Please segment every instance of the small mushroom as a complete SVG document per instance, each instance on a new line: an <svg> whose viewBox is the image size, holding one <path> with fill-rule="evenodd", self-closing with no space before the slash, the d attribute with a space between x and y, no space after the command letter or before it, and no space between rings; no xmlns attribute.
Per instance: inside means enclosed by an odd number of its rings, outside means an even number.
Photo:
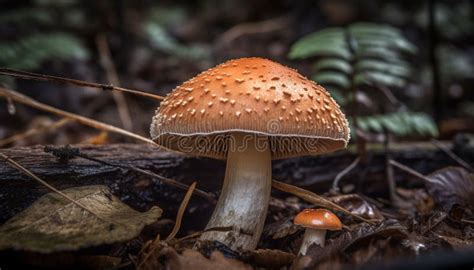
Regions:
<svg viewBox="0 0 474 270"><path fill-rule="evenodd" d="M336 103L325 89L304 77L292 69L266 59L258 58L244 58L229 61L203 72L174 89L164 100L157 110L150 128L151 137L157 143L167 148L189 154L226 160L227 164L224 182L219 199L206 228L231 227L228 231L209 230L203 233L197 243L206 240L219 241L234 249L253 249L257 246L265 221L271 189L271 160L306 155L315 155L334 151L345 147L349 139L349 127L346 119Z"/></svg>
<svg viewBox="0 0 474 270"><path fill-rule="evenodd" d="M305 209L296 216L294 220L294 224L300 226L305 227L305 231L302 243L298 254L305 256L307 252L309 247L314 244L324 247L325 245L325 236L327 230L342 230L342 224L339 218L334 214L330 211L325 209Z"/></svg>

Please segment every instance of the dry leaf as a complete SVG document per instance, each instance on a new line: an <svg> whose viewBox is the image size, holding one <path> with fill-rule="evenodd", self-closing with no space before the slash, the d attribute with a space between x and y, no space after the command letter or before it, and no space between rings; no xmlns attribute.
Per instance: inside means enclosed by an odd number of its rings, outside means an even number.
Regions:
<svg viewBox="0 0 474 270"><path fill-rule="evenodd" d="M378 220L383 220L384 218L378 209L375 205L362 198L357 194L347 194L343 195L339 195L328 198L333 202L343 207L352 213L359 216L363 217L367 219Z"/></svg>
<svg viewBox="0 0 474 270"><path fill-rule="evenodd" d="M146 263L154 268L144 266L140 269L156 269L183 270L191 269L196 270L206 270L210 269L215 270L248 270L253 268L235 259L226 258L223 254L217 251L212 252L209 259L205 257L197 251L189 249L184 250L182 254L178 254L172 247L163 247L158 253L155 258L157 259L155 263L150 262Z"/></svg>
<svg viewBox="0 0 474 270"><path fill-rule="evenodd" d="M425 182L428 192L441 207L447 210L451 209L452 205L458 204L464 207L469 207L474 209L474 174L469 172L463 168L459 167L447 167L436 171L427 176L431 181Z"/></svg>
<svg viewBox="0 0 474 270"><path fill-rule="evenodd" d="M64 193L96 213L101 217L99 218L88 211L67 200L63 197L55 193L49 193L43 196L26 209L8 221L0 227L0 250L7 249L13 249L46 253L70 250L76 250L82 248L130 240L138 235L145 225L151 224L161 216L162 210L157 207L153 207L147 212L141 213L134 210L112 195L108 187L95 185L64 189Z"/></svg>
<svg viewBox="0 0 474 270"><path fill-rule="evenodd" d="M255 266L260 267L271 269L279 269L286 265L289 265L294 260L295 256L294 254L286 252L280 250L264 249L260 249L256 250L252 250L244 251L242 255L243 260L250 264Z"/></svg>

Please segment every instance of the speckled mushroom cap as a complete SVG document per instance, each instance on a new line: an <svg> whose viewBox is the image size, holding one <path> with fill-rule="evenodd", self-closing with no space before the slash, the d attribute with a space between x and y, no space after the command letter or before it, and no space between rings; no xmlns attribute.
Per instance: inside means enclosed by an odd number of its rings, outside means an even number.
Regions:
<svg viewBox="0 0 474 270"><path fill-rule="evenodd" d="M308 228L316 229L333 230L342 230L342 224L339 218L335 214L330 211L326 209L305 209L297 215L294 220L294 224L302 226Z"/></svg>
<svg viewBox="0 0 474 270"><path fill-rule="evenodd" d="M269 60L260 58L243 58L231 60L203 72L179 86L165 97L153 118L150 131L152 139L159 144L171 149L191 154L222 159L226 159L228 138L231 132L241 132L265 135L269 138L273 159L285 158L295 156L326 153L345 147L349 139L349 129L347 121L339 106L324 88L303 76L295 70Z"/></svg>

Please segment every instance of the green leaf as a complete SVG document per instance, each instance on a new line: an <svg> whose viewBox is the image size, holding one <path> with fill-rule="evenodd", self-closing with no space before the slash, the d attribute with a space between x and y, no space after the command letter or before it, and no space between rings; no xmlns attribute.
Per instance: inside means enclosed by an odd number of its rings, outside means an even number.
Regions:
<svg viewBox="0 0 474 270"><path fill-rule="evenodd" d="M181 44L176 40L159 24L150 22L146 25L145 30L146 34L147 34L153 48L160 51L179 57L196 59L205 58L207 53L199 47L191 47L185 46Z"/></svg>
<svg viewBox="0 0 474 270"><path fill-rule="evenodd" d="M407 40L402 37L396 38L375 37L371 36L355 36L356 40L360 47L384 47L388 49L398 50L406 53L413 54L417 53L417 47Z"/></svg>
<svg viewBox="0 0 474 270"><path fill-rule="evenodd" d="M61 60L71 60L69 59L84 60L90 56L88 51L77 38L69 34L63 33L43 33L41 34L34 34L15 42L0 43L0 65L15 69L32 70L39 68L44 61L52 59Z"/></svg>
<svg viewBox="0 0 474 270"><path fill-rule="evenodd" d="M372 35L386 37L398 37L402 36L402 35L401 31L394 27L384 24L369 23L363 22L359 22L361 23L355 23L349 26L348 30L350 34L355 36L366 35Z"/></svg>
<svg viewBox="0 0 474 270"><path fill-rule="evenodd" d="M333 58L328 58L316 62L315 66L314 64L314 69L317 73L318 72L322 70L327 70L327 69L339 71L343 73L348 74L352 72L352 68L350 64L346 61L341 59Z"/></svg>
<svg viewBox="0 0 474 270"><path fill-rule="evenodd" d="M333 56L338 57L344 59L351 59L352 55L345 41L345 37L343 31L339 29L330 29L314 33L304 37L295 43L291 48L289 55L290 59L306 58L316 56Z"/></svg>
<svg viewBox="0 0 474 270"><path fill-rule="evenodd" d="M343 94L337 87L333 87L329 85L330 86L325 87L326 89L331 95L337 103L338 104L342 106L345 106L343 105L347 104L348 100Z"/></svg>
<svg viewBox="0 0 474 270"><path fill-rule="evenodd" d="M397 136L401 137L411 135L433 136L434 137L438 135L438 131L436 125L430 116L424 113L405 111L403 112L398 112L387 114L358 117L358 123L360 128L366 131L380 133L385 130Z"/></svg>
<svg viewBox="0 0 474 270"><path fill-rule="evenodd" d="M409 77L412 71L409 66L408 63L401 61L390 63L385 62L378 60L373 60L367 59L369 60L362 60L356 63L355 68L357 73L372 71L376 71L380 73L384 73L397 76L404 77Z"/></svg>
<svg viewBox="0 0 474 270"><path fill-rule="evenodd" d="M402 78L388 74L372 71L361 73L357 73L354 78L354 83L357 85L370 85L376 87L379 85L390 87L396 87L401 88L406 85L406 81Z"/></svg>
<svg viewBox="0 0 474 270"><path fill-rule="evenodd" d="M157 207L153 207L147 212L142 213L135 211L112 195L107 186L90 186L76 187L63 190L65 194L94 212L100 215L100 219L95 215L80 207L56 193L49 193L41 197L29 207L8 221L0 227L0 250L11 249L44 253L77 250L83 248L126 241L138 236L144 226L153 223L161 216L162 210Z"/></svg>
<svg viewBox="0 0 474 270"><path fill-rule="evenodd" d="M334 85L339 87L343 89L348 89L350 86L350 82L346 75L343 74L338 72L324 71L326 72L321 72L316 74L312 76L312 80L324 86L327 85Z"/></svg>
<svg viewBox="0 0 474 270"><path fill-rule="evenodd" d="M400 59L401 57L399 53L394 50L384 47L361 46L360 46L358 51L357 53L360 59L371 58L381 59L385 61L396 61Z"/></svg>

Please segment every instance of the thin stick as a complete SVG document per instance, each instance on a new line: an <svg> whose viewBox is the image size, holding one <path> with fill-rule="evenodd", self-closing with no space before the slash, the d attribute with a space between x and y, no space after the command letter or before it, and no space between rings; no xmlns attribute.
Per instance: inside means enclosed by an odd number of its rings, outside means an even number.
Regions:
<svg viewBox="0 0 474 270"><path fill-rule="evenodd" d="M299 187L284 183L276 180L272 180L272 187L278 190L292 194L304 200L319 206L325 207L330 209L339 211L356 218L362 221L366 222L370 224L374 224L373 222L364 218L354 214L342 207L312 192Z"/></svg>
<svg viewBox="0 0 474 270"><path fill-rule="evenodd" d="M0 95L6 98L10 98L15 101L20 103L25 104L34 108L45 111L64 117L71 119L80 123L84 125L92 127L97 129L104 130L115 133L130 137L140 141L152 144L158 146L156 143L149 139L144 137L122 129L85 117L72 113L64 111L34 100L15 91L8 89L0 87Z"/></svg>
<svg viewBox="0 0 474 270"><path fill-rule="evenodd" d="M6 145L8 145L16 141L22 140L45 131L50 132L70 122L70 120L65 118L63 118L59 120L52 123L48 125L35 128L29 129L24 132L17 134L11 136L4 139L0 140L0 147L2 147Z"/></svg>
<svg viewBox="0 0 474 270"><path fill-rule="evenodd" d="M356 167L360 160L360 156L358 156L353 162L342 171L337 174L333 182L332 187L333 191L339 192L339 183L342 177L343 177L353 169Z"/></svg>
<svg viewBox="0 0 474 270"><path fill-rule="evenodd" d="M468 170L472 172L474 170L472 166L471 166L457 155L452 151L446 147L438 141L434 139L432 139L431 142L433 144L438 148L444 152L455 161L460 165Z"/></svg>
<svg viewBox="0 0 474 270"><path fill-rule="evenodd" d="M175 224L171 232L165 240L165 241L169 241L173 239L175 237L179 230L182 222L182 219L186 209L194 190L196 186L196 182L193 182L191 186L189 188L185 195L177 213Z"/></svg>
<svg viewBox="0 0 474 270"><path fill-rule="evenodd" d="M218 231L223 232L230 231L235 229L234 226L225 226L223 227L214 227L206 229L201 231L195 232L191 234L178 239L177 240L178 242L189 239L198 237L202 234L206 232L213 231Z"/></svg>
<svg viewBox="0 0 474 270"><path fill-rule="evenodd" d="M111 55L109 46L105 34L100 34L97 38L97 45L100 57L100 62L106 72L108 82L114 85L120 86L120 82L117 71L113 62ZM123 128L131 131L133 128L132 120L130 114L129 108L125 99L123 92L113 91L112 94L117 107L118 112Z"/></svg>
<svg viewBox="0 0 474 270"><path fill-rule="evenodd" d="M474 220L461 219L461 223L462 222L474 225Z"/></svg>
<svg viewBox="0 0 474 270"><path fill-rule="evenodd" d="M397 168L406 172L420 179L428 182L432 182L432 180L426 176L404 165L394 160L391 160L389 161L390 165L397 167Z"/></svg>
<svg viewBox="0 0 474 270"><path fill-rule="evenodd" d="M102 217L94 211L90 209L81 203L73 199L61 191L57 189L40 178L9 157L5 155L2 153L0 153L0 157L1 157L11 166L21 172L32 178L40 183L45 186L52 191L60 195L70 202L75 204L81 208L89 212L95 216L99 219L107 223L111 223L114 224L115 222L110 221Z"/></svg>
<svg viewBox="0 0 474 270"><path fill-rule="evenodd" d="M94 88L104 90L118 91L151 98L158 100L163 100L164 97L147 92L119 87L111 85L102 84L89 82L85 81L54 76L40 74L22 71L15 70L6 68L0 68L0 75L4 75L18 78L23 79L39 81L45 81L66 84L70 84L79 86L86 87Z"/></svg>

